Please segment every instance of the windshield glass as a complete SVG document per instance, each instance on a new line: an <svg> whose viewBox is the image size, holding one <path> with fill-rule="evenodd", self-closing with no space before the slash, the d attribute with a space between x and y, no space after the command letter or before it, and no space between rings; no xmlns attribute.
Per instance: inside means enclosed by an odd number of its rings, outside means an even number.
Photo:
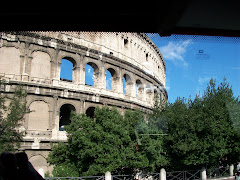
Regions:
<svg viewBox="0 0 240 180"><path fill-rule="evenodd" d="M202 95L207 86L207 84L212 77L218 84L224 80L224 76L231 86L235 97L240 96L240 38L236 37L203 36L183 35L173 35L165 37L161 37L157 34L151 34L147 34L160 50L166 63L166 87L168 94L168 101L173 103L177 97L194 98L196 94Z"/></svg>

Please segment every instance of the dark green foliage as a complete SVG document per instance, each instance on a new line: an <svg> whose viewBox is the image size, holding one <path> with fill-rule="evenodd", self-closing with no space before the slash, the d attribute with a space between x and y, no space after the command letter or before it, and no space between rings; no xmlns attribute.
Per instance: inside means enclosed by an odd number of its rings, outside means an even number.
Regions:
<svg viewBox="0 0 240 180"><path fill-rule="evenodd" d="M171 160L171 168L177 170L200 168L208 166L208 167L217 166L220 164L230 164L235 160L240 158L238 149L240 140L238 139L239 135L235 129L233 124L238 124L240 120L239 111L237 113L236 108L239 108L239 102L237 98L234 98L233 93L231 88L225 79L217 88L215 82L215 81L211 79L205 92L202 97L196 96L194 100L187 100L183 98L178 98L173 104L167 104L165 110L161 112L163 117L167 117L168 125L168 135L165 139L165 145L167 153ZM234 160L233 154L235 156Z"/></svg>
<svg viewBox="0 0 240 180"><path fill-rule="evenodd" d="M78 172L76 168L71 164L59 164L61 165L56 165L53 170L52 173L53 177L78 177ZM48 177L50 177L49 174Z"/></svg>
<svg viewBox="0 0 240 180"><path fill-rule="evenodd" d="M116 109L110 109L105 107L103 108L96 108L94 116L94 120L83 114L78 115L74 113L72 113L70 125L65 128L68 134L68 142L64 144L60 143L52 148L54 149L50 154L48 160L51 164L58 164L55 168L55 173L60 166L65 167L70 164L77 171L79 176L96 175L102 175L109 171L115 174L131 174L138 168L144 171L154 171L156 167L159 167L166 164L166 161L161 154L162 150L162 140L157 137L153 138L152 140L150 136L139 137L137 140L136 131L136 127L141 121L141 124L146 124L143 119L142 114L138 111L133 112L128 110L123 117ZM140 139L141 145L137 144Z"/></svg>
<svg viewBox="0 0 240 180"><path fill-rule="evenodd" d="M20 120L21 121L26 113L27 113L26 98L27 93L23 90L21 86L17 86L15 91L12 97L3 94L6 85L7 84L2 81L0 81L0 152L9 151L15 151L15 147L19 147L24 132L20 132L16 129L19 127ZM8 105L6 104L9 103Z"/></svg>
<svg viewBox="0 0 240 180"><path fill-rule="evenodd" d="M240 104L239 99L234 96L231 88L225 79L217 88L215 81L211 79L202 97L196 96L194 100L182 98L177 98L174 103L160 103L156 102L153 112L147 116L147 124L140 111L127 111L123 117L116 109L102 108L97 108L95 111L94 119L89 118L83 114L78 115L74 113L72 114L71 123L66 129L68 136L68 142L59 144L53 147L53 150L48 159L50 163L56 165L54 171L58 175L78 176L95 175L102 175L107 171L111 171L112 174L131 174L137 169L147 172L159 172L163 166L168 170L179 170L200 169L204 167L210 168L233 163L240 159ZM71 171L68 170L70 166Z"/></svg>

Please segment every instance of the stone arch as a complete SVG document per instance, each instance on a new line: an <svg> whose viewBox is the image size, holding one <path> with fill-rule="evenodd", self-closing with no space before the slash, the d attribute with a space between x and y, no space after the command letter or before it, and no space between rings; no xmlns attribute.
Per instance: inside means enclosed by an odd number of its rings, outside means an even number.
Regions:
<svg viewBox="0 0 240 180"><path fill-rule="evenodd" d="M105 70L109 69L113 69L115 71L116 75L117 78L119 75L119 68L115 66L110 64L106 64L105 66Z"/></svg>
<svg viewBox="0 0 240 180"><path fill-rule="evenodd" d="M153 89L154 97L159 95L160 93L160 89L156 86L154 86Z"/></svg>
<svg viewBox="0 0 240 180"><path fill-rule="evenodd" d="M59 129L60 131L64 131L64 127L65 125L69 125L71 122L70 118L71 112L71 111L75 111L76 113L76 108L71 104L63 104L60 108L59 124Z"/></svg>
<svg viewBox="0 0 240 180"><path fill-rule="evenodd" d="M77 64L74 58L73 58L69 56L64 56L61 58L60 73L60 80L65 81L71 82L75 82L76 80L77 73L76 70L76 64Z"/></svg>
<svg viewBox="0 0 240 180"><path fill-rule="evenodd" d="M68 60L69 61L73 64L73 68L75 68L77 66L77 62L76 62L75 58L74 58L71 56L68 55L66 56L67 55L63 56L62 55L61 60L64 59Z"/></svg>
<svg viewBox="0 0 240 180"><path fill-rule="evenodd" d="M30 54L32 55L33 53L38 51L41 52L45 53L49 55L50 59L52 59L52 55L50 51L46 48L40 48L33 45L34 46L30 45L30 48L33 50L30 50Z"/></svg>
<svg viewBox="0 0 240 180"><path fill-rule="evenodd" d="M159 96L161 96L159 88L156 86L154 86L153 91L154 102L155 101L160 102L161 97Z"/></svg>
<svg viewBox="0 0 240 180"><path fill-rule="evenodd" d="M32 101L29 107L30 111L31 111L28 116L28 130L48 130L49 128L49 119L50 121L49 114L49 108L48 104L44 101L40 100Z"/></svg>
<svg viewBox="0 0 240 180"><path fill-rule="evenodd" d="M91 106L87 108L86 113L87 116L93 119L94 117L94 113L96 108L97 107Z"/></svg>
<svg viewBox="0 0 240 180"><path fill-rule="evenodd" d="M123 84L123 93L127 95L131 95L132 83L133 85L131 77L127 74L124 74L122 78Z"/></svg>
<svg viewBox="0 0 240 180"><path fill-rule="evenodd" d="M41 155L35 155L29 158L29 162L32 164L36 171L38 171L39 174L44 175L48 170L48 164L46 158Z"/></svg>
<svg viewBox="0 0 240 180"><path fill-rule="evenodd" d="M79 61L77 61L78 57L77 58L76 54L71 53L64 51L60 50L60 52L58 54L58 61L59 63L62 59L66 59L72 62L73 63L73 67L77 67L79 64L78 65Z"/></svg>
<svg viewBox="0 0 240 180"><path fill-rule="evenodd" d="M109 68L107 69L105 75L106 73L106 79L105 77L106 81L106 89L112 90L113 91L117 91L117 85L118 81L117 74L116 70L112 68Z"/></svg>
<svg viewBox="0 0 240 180"><path fill-rule="evenodd" d="M50 79L51 75L51 58L49 54L45 52L41 51L33 51L32 55L31 68L31 77L34 78Z"/></svg>
<svg viewBox="0 0 240 180"><path fill-rule="evenodd" d="M0 73L11 74L11 75L16 74L20 74L20 53L19 49L18 49L14 47L1 47L0 50Z"/></svg>
<svg viewBox="0 0 240 180"><path fill-rule="evenodd" d="M61 58L60 73L60 80L65 81L73 82L73 79L75 79L76 73L75 71L76 67L75 69L76 65L76 61L73 58L68 56L65 56Z"/></svg>
<svg viewBox="0 0 240 180"><path fill-rule="evenodd" d="M93 69L97 72L95 73L99 73L99 69L100 65L99 62L95 61L92 59L88 59L84 61L83 65L86 66L88 64L93 67Z"/></svg>
<svg viewBox="0 0 240 180"><path fill-rule="evenodd" d="M90 61L86 63L85 66L85 85L88 85L98 87L100 82L99 67L96 63Z"/></svg>
<svg viewBox="0 0 240 180"><path fill-rule="evenodd" d="M136 82L136 97L139 99L141 99L143 95L144 91L144 86L141 80L139 79L137 79Z"/></svg>

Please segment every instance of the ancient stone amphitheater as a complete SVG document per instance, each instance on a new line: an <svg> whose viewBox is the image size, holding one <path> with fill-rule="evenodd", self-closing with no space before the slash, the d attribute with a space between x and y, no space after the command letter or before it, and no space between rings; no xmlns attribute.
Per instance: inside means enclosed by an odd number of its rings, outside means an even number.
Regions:
<svg viewBox="0 0 240 180"><path fill-rule="evenodd" d="M8 82L8 84L5 89L6 93L10 94L14 91L14 87L19 84L24 86L28 93L27 100L31 113L26 115L21 125L20 130L27 131L21 146L21 150L25 150L29 157L30 161L38 171L44 172L52 170L47 163L46 158L50 150L50 142L66 141L66 134L63 127L69 123L70 112L85 113L92 118L95 106L113 106L119 109L122 114L125 109L139 109L146 113L152 110L154 102L154 96L158 95L158 97L166 100L168 96L165 88L166 70L166 66L163 57L155 44L143 33L72 32L2 32L0 35L0 77ZM63 66L61 66L63 60L71 62L72 68L68 69L69 73L72 77L66 80L60 76ZM86 65L91 66L94 71L94 85L90 86L86 81ZM111 75L111 89L106 88L106 74L107 70Z"/></svg>

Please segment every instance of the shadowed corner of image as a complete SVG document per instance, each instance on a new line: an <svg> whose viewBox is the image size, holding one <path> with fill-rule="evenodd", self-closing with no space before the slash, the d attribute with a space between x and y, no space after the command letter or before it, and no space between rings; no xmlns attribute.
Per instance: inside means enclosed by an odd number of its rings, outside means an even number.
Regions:
<svg viewBox="0 0 240 180"><path fill-rule="evenodd" d="M24 152L18 152L14 154L9 152L3 152L0 156L0 180L44 180L44 178L36 171L32 165L28 160L28 157L26 153Z"/></svg>

